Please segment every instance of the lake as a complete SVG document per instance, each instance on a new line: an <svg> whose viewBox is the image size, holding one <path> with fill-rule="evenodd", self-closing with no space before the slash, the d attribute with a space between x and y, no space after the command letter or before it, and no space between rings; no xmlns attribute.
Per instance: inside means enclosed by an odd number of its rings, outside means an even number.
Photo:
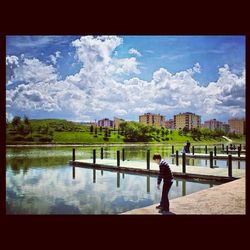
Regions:
<svg viewBox="0 0 250 250"><path fill-rule="evenodd" d="M16 148L7 148L6 157L6 214L118 214L133 209L159 203L161 196L161 191L157 190L156 185L156 177L143 176L98 170L79 168L75 168L74 173L72 167L68 163L72 158L72 147L21 147ZM175 179L170 192L169 197L171 199L201 190L206 189L218 184L213 182L201 183L190 181ZM125 158L132 160L142 160L146 159L146 149L149 149L153 152L160 152L171 164L174 158L169 157L171 150L170 146L147 146L125 146ZM86 147L76 147L76 159L91 158L93 147L90 146ZM104 158L116 158L116 150L122 149L122 146L106 146L104 149ZM233 167L238 168L245 168L245 162L233 162ZM194 160L194 165L201 165L205 166L205 160ZM225 161L221 161L217 160L217 165L226 166ZM97 150L97 157L100 157L100 147L95 147Z"/></svg>

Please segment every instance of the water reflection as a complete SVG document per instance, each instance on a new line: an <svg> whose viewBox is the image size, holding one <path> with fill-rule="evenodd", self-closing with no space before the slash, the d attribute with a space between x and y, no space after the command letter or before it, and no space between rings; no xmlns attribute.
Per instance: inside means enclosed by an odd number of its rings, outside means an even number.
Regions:
<svg viewBox="0 0 250 250"><path fill-rule="evenodd" d="M97 170L93 169L93 183L96 183L96 171Z"/></svg>
<svg viewBox="0 0 250 250"><path fill-rule="evenodd" d="M161 197L161 191L157 190L156 183L156 177L126 174L122 173L91 169L87 169L69 166L68 162L72 157L72 148L65 148L55 149L7 149L6 162L6 210L8 214L117 214L132 209L158 203ZM183 180L175 179L169 195L170 199L208 188L213 186L214 183L200 183ZM146 150L142 147L127 147L125 151L126 153L126 158L131 160L135 159L146 160ZM76 159L91 158L93 147L76 150ZM163 147L159 148L151 148L151 152L162 152L169 162L176 160L168 156L171 149ZM117 148L107 147L104 150L104 158L109 156L116 157ZM197 159L190 159L190 163L198 166L207 164L207 160ZM234 168L245 168L245 162L233 161ZM216 164L222 167L226 167L226 161L217 160Z"/></svg>
<svg viewBox="0 0 250 250"><path fill-rule="evenodd" d="M75 179L75 168L76 167L72 166L72 178Z"/></svg>
<svg viewBox="0 0 250 250"><path fill-rule="evenodd" d="M184 180L182 180L182 196L185 196L186 194L186 181Z"/></svg>
<svg viewBox="0 0 250 250"><path fill-rule="evenodd" d="M120 173L118 171L117 176L117 188L120 188Z"/></svg>

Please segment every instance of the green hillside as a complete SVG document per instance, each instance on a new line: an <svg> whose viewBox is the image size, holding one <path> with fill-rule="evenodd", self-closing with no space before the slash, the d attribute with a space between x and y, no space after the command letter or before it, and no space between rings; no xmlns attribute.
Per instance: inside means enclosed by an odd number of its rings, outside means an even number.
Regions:
<svg viewBox="0 0 250 250"><path fill-rule="evenodd" d="M186 131L169 130L164 128L158 128L137 123L138 122L125 122L120 125L119 129L98 127L91 125L81 124L70 121L59 119L45 119L29 120L28 118L20 119L15 118L11 122L6 124L6 144L46 144L50 143L57 144L87 144L120 143L128 142L137 143L145 142L150 143L184 143L188 141L198 144L222 142L227 142L222 137L223 134L219 131L212 132L205 129ZM245 141L245 136L238 136L232 139L238 142Z"/></svg>

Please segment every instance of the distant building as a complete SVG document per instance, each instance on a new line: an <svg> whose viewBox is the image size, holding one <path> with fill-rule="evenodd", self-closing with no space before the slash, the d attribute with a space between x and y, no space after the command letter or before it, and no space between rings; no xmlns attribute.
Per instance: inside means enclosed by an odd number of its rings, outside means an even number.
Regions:
<svg viewBox="0 0 250 250"><path fill-rule="evenodd" d="M222 131L223 129L225 133L229 133L230 131L230 125L226 123L223 123L222 126Z"/></svg>
<svg viewBox="0 0 250 250"><path fill-rule="evenodd" d="M98 126L107 127L113 127L114 122L113 121L108 119L109 118L105 118L101 120L98 120L97 126L98 124Z"/></svg>
<svg viewBox="0 0 250 250"><path fill-rule="evenodd" d="M185 127L189 129L190 130L194 128L200 128L201 124L201 116L195 114L190 112L186 112L184 113L180 113L176 115L174 115L174 128L177 129L183 129Z"/></svg>
<svg viewBox="0 0 250 250"><path fill-rule="evenodd" d="M146 125L157 126L164 127L165 125L165 117L159 114L145 113L147 114L141 115L139 117L139 122L144 124Z"/></svg>
<svg viewBox="0 0 250 250"><path fill-rule="evenodd" d="M213 119L205 121L203 127L206 128L213 130L218 129L222 129L222 127L223 123L219 121L216 120L216 119Z"/></svg>
<svg viewBox="0 0 250 250"><path fill-rule="evenodd" d="M165 123L165 128L170 129L174 129L174 119L168 119L170 120L166 120Z"/></svg>
<svg viewBox="0 0 250 250"><path fill-rule="evenodd" d="M228 123L230 127L230 132L235 132L237 134L245 134L245 119L234 118L229 120L228 119Z"/></svg>
<svg viewBox="0 0 250 250"><path fill-rule="evenodd" d="M114 127L117 129L119 127L120 123L126 121L123 119L119 119L121 118L114 117Z"/></svg>

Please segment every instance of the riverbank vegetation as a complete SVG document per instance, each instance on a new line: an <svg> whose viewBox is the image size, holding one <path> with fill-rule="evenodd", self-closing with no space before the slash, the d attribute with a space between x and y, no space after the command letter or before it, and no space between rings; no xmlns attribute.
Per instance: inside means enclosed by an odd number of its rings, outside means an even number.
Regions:
<svg viewBox="0 0 250 250"><path fill-rule="evenodd" d="M46 119L30 120L26 115L22 120L20 116L15 116L12 121L6 122L6 144L46 144L50 143L55 144L68 144L72 143L87 144L92 144L115 143L119 144L126 143L169 143L184 142L188 141L197 143L197 144L206 142L207 143L226 142L221 136L226 136L236 142L245 141L245 136L239 135L232 133L226 133L221 130L211 130L204 128L189 130L185 128L180 130L172 130L161 127L148 126L137 122L124 122L120 124L119 128L115 128L99 127L92 124L82 124L60 119Z"/></svg>

